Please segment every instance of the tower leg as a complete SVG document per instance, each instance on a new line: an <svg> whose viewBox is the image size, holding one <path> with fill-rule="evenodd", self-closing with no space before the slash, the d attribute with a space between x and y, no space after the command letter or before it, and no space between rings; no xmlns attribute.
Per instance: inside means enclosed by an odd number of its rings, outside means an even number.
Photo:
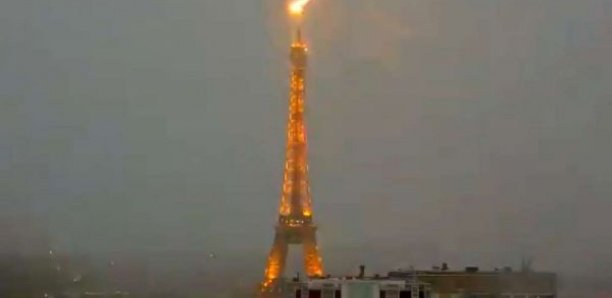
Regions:
<svg viewBox="0 0 612 298"><path fill-rule="evenodd" d="M275 238L273 246L269 254L266 267L265 275L265 279L262 285L263 288L269 288L276 279L282 276L286 261L288 248L288 244L285 238L277 232Z"/></svg>
<svg viewBox="0 0 612 298"><path fill-rule="evenodd" d="M306 233L303 237L304 263L306 273L309 277L313 277L322 276L324 271L323 267L322 258L319 249L317 245L315 233L315 229L312 229L311 232Z"/></svg>

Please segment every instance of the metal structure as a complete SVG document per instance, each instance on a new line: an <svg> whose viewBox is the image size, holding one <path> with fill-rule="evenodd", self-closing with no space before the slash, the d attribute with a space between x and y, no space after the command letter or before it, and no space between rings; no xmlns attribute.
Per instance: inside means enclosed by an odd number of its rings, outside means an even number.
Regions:
<svg viewBox="0 0 612 298"><path fill-rule="evenodd" d="M316 227L313 223L312 204L308 174L307 143L307 136L304 113L305 107L305 85L307 62L307 48L298 28L295 39L291 46L290 59L292 67L290 85L289 118L288 116L286 154L284 169L284 175L278 221L273 245L268 257L264 280L262 284L262 291L271 288L276 280L282 277L284 272L288 251L290 245L303 245L303 261L306 274L310 277L323 276L323 265L316 239Z"/></svg>

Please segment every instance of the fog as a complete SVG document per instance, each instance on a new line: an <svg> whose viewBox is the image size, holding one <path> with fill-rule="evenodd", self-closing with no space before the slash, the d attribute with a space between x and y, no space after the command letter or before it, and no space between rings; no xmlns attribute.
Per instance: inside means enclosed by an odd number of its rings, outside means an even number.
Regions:
<svg viewBox="0 0 612 298"><path fill-rule="evenodd" d="M308 109L310 168L315 217L327 270L341 275L363 262L380 272L402 266L426 267L446 261L457 266L476 264L488 268L521 262L521 258L532 257L536 269L562 273L564 287L612 291L612 238L610 234L612 202L612 86L612 2L608 0L385 0L314 0L308 8L304 32L310 46ZM200 0L54 1L4 0L0 10L0 232L0 252L45 253L50 248L70 254L215 252L219 256L216 274L227 274L228 283L248 260L250 277L263 273L264 258L272 241L281 187L288 86L288 46L292 27L286 17L283 1Z"/></svg>

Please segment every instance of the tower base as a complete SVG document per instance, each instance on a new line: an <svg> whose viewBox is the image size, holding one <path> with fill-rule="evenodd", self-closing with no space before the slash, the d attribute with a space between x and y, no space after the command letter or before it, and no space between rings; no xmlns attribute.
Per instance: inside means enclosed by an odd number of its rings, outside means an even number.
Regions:
<svg viewBox="0 0 612 298"><path fill-rule="evenodd" d="M277 279L282 277L284 272L289 245L303 245L303 262L305 271L308 277L319 277L323 275L323 265L316 239L316 228L314 225L300 226L291 226L282 224L277 226L273 245L269 255L266 268L265 279L262 285L262 289L271 289Z"/></svg>

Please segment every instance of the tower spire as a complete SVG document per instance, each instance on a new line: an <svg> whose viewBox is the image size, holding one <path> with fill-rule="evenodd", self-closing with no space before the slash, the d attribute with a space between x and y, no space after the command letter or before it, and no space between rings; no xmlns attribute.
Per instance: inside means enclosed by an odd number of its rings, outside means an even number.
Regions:
<svg viewBox="0 0 612 298"><path fill-rule="evenodd" d="M301 43L302 43L302 32L301 27L299 27L296 29L295 40L296 42Z"/></svg>

